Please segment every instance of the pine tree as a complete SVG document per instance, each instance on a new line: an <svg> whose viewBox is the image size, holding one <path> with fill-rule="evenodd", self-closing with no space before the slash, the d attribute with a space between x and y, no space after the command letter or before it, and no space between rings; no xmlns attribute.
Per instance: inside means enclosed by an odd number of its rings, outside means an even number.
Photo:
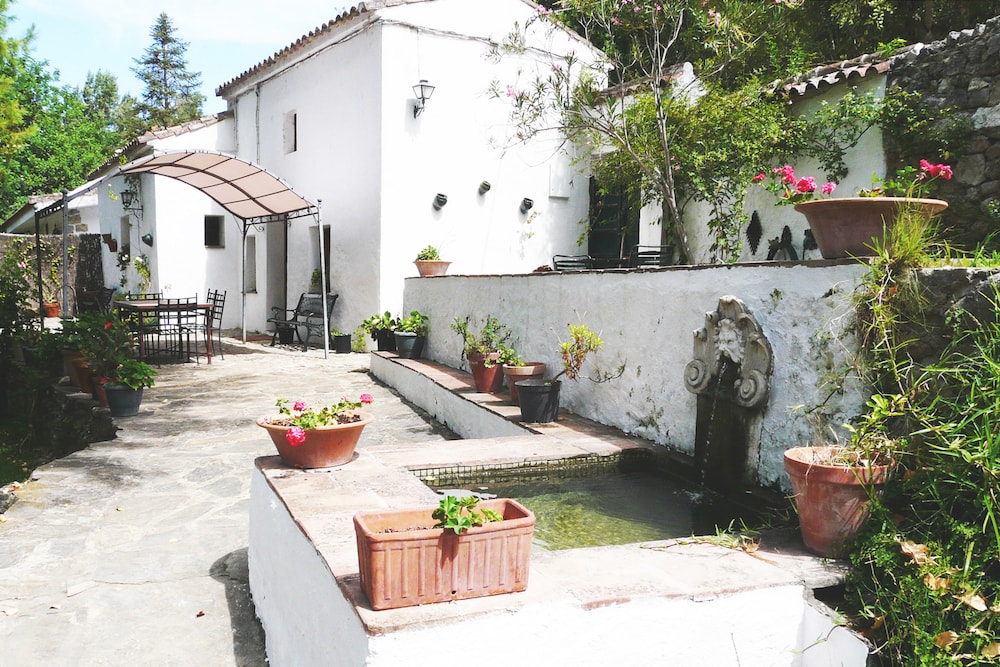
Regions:
<svg viewBox="0 0 1000 667"><path fill-rule="evenodd" d="M131 69L146 86L139 107L140 114L150 127L169 126L200 118L205 97L197 91L200 84L200 73L187 71L185 55L188 43L174 37L175 29L166 13L161 13L150 31L152 42L142 58L133 59L137 66Z"/></svg>

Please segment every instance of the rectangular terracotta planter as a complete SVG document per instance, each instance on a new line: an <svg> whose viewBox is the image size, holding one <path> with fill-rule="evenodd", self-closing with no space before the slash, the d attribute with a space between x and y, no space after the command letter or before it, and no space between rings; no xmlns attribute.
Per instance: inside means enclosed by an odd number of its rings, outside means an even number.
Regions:
<svg viewBox="0 0 1000 667"><path fill-rule="evenodd" d="M469 529L460 534L431 527L437 522L431 516L435 507L360 513L354 517L362 587L374 610L379 610L521 591L527 586L535 516L516 500L496 499L482 502L478 506L501 512L505 520Z"/></svg>

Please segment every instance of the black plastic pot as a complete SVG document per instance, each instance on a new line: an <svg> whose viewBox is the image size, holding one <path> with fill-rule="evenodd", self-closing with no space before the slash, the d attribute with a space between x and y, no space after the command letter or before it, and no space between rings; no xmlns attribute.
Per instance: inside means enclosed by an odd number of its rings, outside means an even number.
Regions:
<svg viewBox="0 0 1000 667"><path fill-rule="evenodd" d="M421 356L425 341L425 337L411 332L395 332L395 345L397 353L400 358L417 359Z"/></svg>
<svg viewBox="0 0 1000 667"><path fill-rule="evenodd" d="M559 394L562 381L529 380L523 380L515 383L518 390L522 418L522 422L533 423L546 423L555 421L557 417L559 408Z"/></svg>
<svg viewBox="0 0 1000 667"><path fill-rule="evenodd" d="M351 353L351 335L349 334L332 336L333 348L335 353Z"/></svg>
<svg viewBox="0 0 1000 667"><path fill-rule="evenodd" d="M295 330L294 328L286 327L278 327L278 342L281 344L292 344L294 340Z"/></svg>
<svg viewBox="0 0 1000 667"><path fill-rule="evenodd" d="M135 389L123 384L113 383L107 383L104 387L110 413L112 417L123 417L137 415L143 396L143 388Z"/></svg>
<svg viewBox="0 0 1000 667"><path fill-rule="evenodd" d="M376 338L377 351L396 351L396 346L394 333L392 330L384 329L375 330Z"/></svg>

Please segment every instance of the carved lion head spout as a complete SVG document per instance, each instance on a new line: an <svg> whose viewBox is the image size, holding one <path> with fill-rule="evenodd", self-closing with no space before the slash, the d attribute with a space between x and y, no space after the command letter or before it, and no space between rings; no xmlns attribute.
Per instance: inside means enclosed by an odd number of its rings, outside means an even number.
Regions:
<svg viewBox="0 0 1000 667"><path fill-rule="evenodd" d="M685 387L693 393L705 393L721 379L723 367L732 364L739 366L738 372L728 393L734 402L746 408L762 407L767 402L770 378L773 371L773 359L771 347L759 324L741 300L733 296L722 296L719 301L717 309L706 313L704 328L694 331L694 359L689 362L685 370Z"/></svg>

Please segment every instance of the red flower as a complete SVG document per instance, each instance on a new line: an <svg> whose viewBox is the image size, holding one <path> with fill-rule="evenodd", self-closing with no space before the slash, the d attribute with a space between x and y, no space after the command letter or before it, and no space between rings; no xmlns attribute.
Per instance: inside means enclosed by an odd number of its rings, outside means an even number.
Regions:
<svg viewBox="0 0 1000 667"><path fill-rule="evenodd" d="M113 327L113 323L109 321L104 324L104 329L107 330L112 328Z"/></svg>
<svg viewBox="0 0 1000 667"><path fill-rule="evenodd" d="M374 400L372 394L365 393L360 396L360 402L366 405L371 404Z"/></svg>
<svg viewBox="0 0 1000 667"><path fill-rule="evenodd" d="M304 402L300 401L296 401L293 406L293 409L298 412L303 412L306 408L306 406Z"/></svg>
<svg viewBox="0 0 1000 667"><path fill-rule="evenodd" d="M796 188L799 193L808 193L816 191L816 182L814 177L805 177L797 181Z"/></svg>
<svg viewBox="0 0 1000 667"><path fill-rule="evenodd" d="M294 447L303 443L306 439L305 431L301 427L294 426L288 429L285 436L290 445Z"/></svg>

